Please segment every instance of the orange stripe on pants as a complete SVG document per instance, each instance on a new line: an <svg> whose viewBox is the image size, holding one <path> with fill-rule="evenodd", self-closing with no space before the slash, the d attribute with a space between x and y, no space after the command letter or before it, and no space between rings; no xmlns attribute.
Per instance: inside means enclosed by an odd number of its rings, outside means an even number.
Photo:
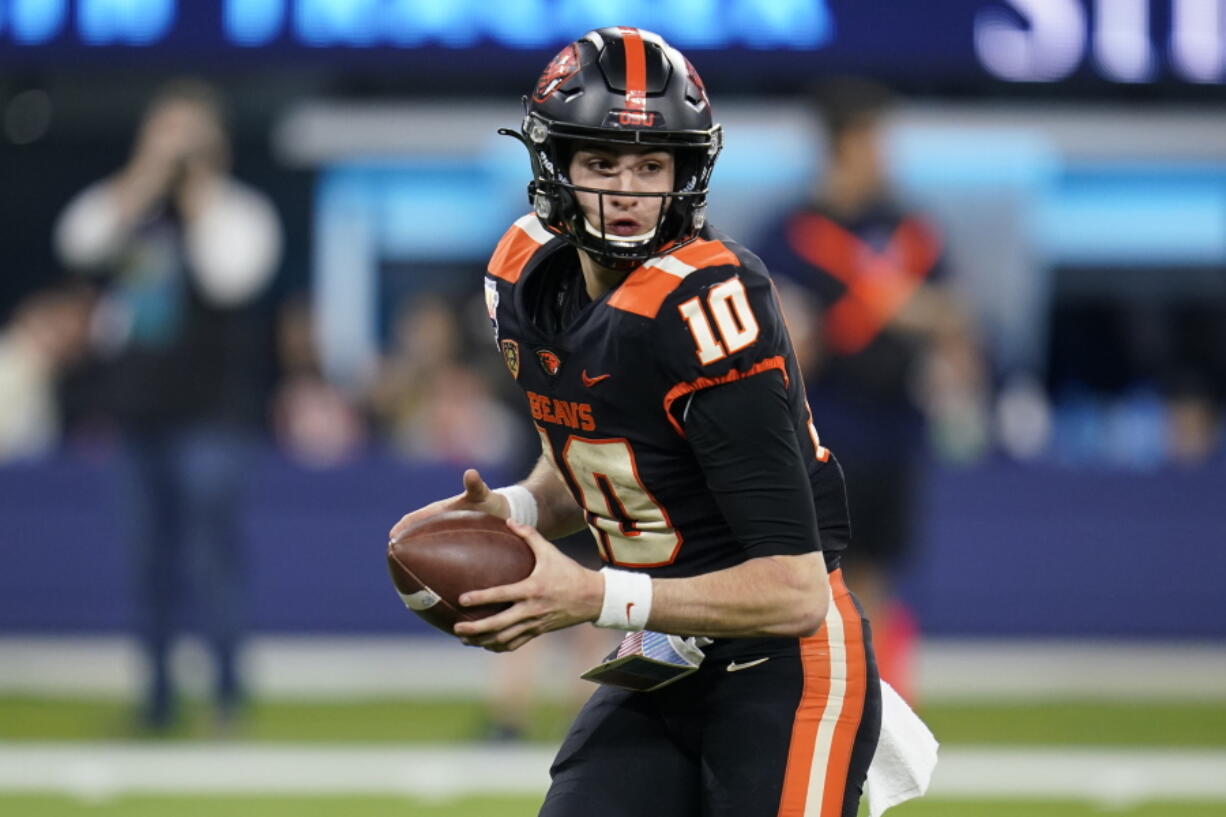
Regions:
<svg viewBox="0 0 1226 817"><path fill-rule="evenodd" d="M846 677L845 696L832 743L826 770L824 796L820 813L822 817L838 817L842 812L851 757L863 713L866 690L867 674L862 621L851 596L842 581L841 573L836 571L837 583L834 588L834 601L842 617L846 659Z"/></svg>
<svg viewBox="0 0 1226 817"><path fill-rule="evenodd" d="M863 710L867 672L861 619L838 570L829 575L832 599L825 623L817 634L801 641L801 657L804 670L804 687L793 727L778 817L839 817L843 807L848 769Z"/></svg>
<svg viewBox="0 0 1226 817"><path fill-rule="evenodd" d="M801 657L804 674L804 684L793 727L786 768L778 817L804 817L811 770L813 765L816 739L828 700L831 673L828 628L823 626L816 634L801 640Z"/></svg>

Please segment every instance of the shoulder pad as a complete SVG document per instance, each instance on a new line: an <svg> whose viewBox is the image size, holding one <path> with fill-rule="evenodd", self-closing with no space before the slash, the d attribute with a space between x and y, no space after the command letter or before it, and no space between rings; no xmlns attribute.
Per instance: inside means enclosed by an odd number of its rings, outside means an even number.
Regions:
<svg viewBox="0 0 1226 817"><path fill-rule="evenodd" d="M487 269L490 275L513 284L517 281L530 260L537 250L556 237L542 226L535 215L530 213L516 220L501 238L489 262Z"/></svg>
<svg viewBox="0 0 1226 817"><path fill-rule="evenodd" d="M740 267L742 261L723 241L698 239L668 254L650 259L630 274L608 301L609 306L649 318L654 318L665 300L689 275L699 270L717 267Z"/></svg>

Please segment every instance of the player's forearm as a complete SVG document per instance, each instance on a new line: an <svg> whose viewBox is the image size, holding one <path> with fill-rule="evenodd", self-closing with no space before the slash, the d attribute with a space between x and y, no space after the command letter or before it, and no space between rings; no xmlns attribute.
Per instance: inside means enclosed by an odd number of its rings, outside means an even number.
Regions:
<svg viewBox="0 0 1226 817"><path fill-rule="evenodd" d="M829 596L827 575L821 552L799 556L779 556L755 558L734 567L690 578L653 580L651 613L647 626L653 631L714 637L748 637L769 636L802 637L816 632L825 617Z"/></svg>
<svg viewBox="0 0 1226 817"><path fill-rule="evenodd" d="M919 288L894 318L893 324L897 329L921 335L965 335L971 332L972 326L969 312L952 293L945 288L933 285L924 285Z"/></svg>
<svg viewBox="0 0 1226 817"><path fill-rule="evenodd" d="M580 530L586 524L582 509L578 506L550 460L543 454L530 474L521 484L532 492L537 501L538 513L537 528L545 538L557 539Z"/></svg>

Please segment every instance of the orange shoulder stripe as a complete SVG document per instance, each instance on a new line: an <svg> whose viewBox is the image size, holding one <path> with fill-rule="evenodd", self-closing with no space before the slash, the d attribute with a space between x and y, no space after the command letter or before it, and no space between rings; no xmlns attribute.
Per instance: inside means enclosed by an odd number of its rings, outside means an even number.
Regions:
<svg viewBox="0 0 1226 817"><path fill-rule="evenodd" d="M741 265L739 258L725 245L720 241L708 241L700 239L686 244L669 255L697 269L720 265L737 266Z"/></svg>
<svg viewBox="0 0 1226 817"><path fill-rule="evenodd" d="M650 318L656 317L663 302L679 285L686 276L698 269L720 265L741 266L738 257L720 241L709 241L698 239L668 254L651 259L630 273L609 299L609 306Z"/></svg>
<svg viewBox="0 0 1226 817"><path fill-rule="evenodd" d="M665 395L663 405L665 413L676 432L684 438L684 431L677 419L671 412L671 407L677 400L686 395L703 389L746 378L770 370L778 369L783 377L785 385L790 382L783 355L778 355L760 361L746 370L731 370L725 374L717 377L702 377L690 382L680 383L672 387Z"/></svg>
<svg viewBox="0 0 1226 817"><path fill-rule="evenodd" d="M487 269L491 275L511 283L516 283L532 255L553 236L541 226L535 215L530 214L519 219L508 229L499 242L489 262Z"/></svg>
<svg viewBox="0 0 1226 817"><path fill-rule="evenodd" d="M684 276L671 274L657 267L641 266L627 276L607 302L609 306L649 318L654 318L666 297L679 286Z"/></svg>

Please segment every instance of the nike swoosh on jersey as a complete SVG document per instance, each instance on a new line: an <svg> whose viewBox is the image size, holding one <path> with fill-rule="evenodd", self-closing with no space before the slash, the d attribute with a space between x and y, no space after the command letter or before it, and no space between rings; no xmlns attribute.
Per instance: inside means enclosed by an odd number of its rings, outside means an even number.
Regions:
<svg viewBox="0 0 1226 817"><path fill-rule="evenodd" d="M754 667L762 664L771 659L770 656L742 663L738 663L734 661L729 663L726 667L727 672L734 672Z"/></svg>
<svg viewBox="0 0 1226 817"><path fill-rule="evenodd" d="M608 373L593 377L589 377L585 369L581 373L581 381L585 387L589 388L612 376Z"/></svg>

